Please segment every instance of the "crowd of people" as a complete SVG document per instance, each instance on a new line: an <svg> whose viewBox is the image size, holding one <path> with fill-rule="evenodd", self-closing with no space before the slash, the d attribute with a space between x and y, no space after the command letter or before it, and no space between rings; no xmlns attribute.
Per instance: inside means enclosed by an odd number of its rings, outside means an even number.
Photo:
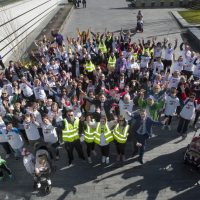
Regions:
<svg viewBox="0 0 200 200"><path fill-rule="evenodd" d="M68 155L68 164L72 165L74 159L73 152L75 148L79 157L84 160L87 158L88 162L92 164L92 156L98 156L96 150L100 149L102 163L109 164L110 144L115 143L117 155L116 160L124 162L126 146L133 144L132 156L139 154L138 161L142 164L147 139L152 136L152 130L155 125L161 126L162 129L171 130L171 124L172 120L178 120L178 126L173 128L173 132L178 132L182 138L186 138L189 124L195 127L200 115L199 100L200 56L191 49L186 40L180 43L177 39L170 41L165 38L158 40L155 36L150 40L141 40L135 41L131 36L131 32L122 30L118 35L106 30L102 33L90 30L84 31L77 30L77 38L64 37L56 31L52 30L52 39L44 36L42 40L36 42L37 51L32 52L31 56L32 62L28 67L19 62L11 61L0 74L0 143L5 151L5 159L9 159L10 155L14 152L16 159L20 159L23 153L25 167L30 174L35 173L39 174L40 168L44 168L45 158L35 166L34 157L26 148L32 147L41 142L51 148L53 157L56 161L60 158L59 147L65 148ZM1 160L0 169L5 168L5 160ZM84 152L83 143L86 143L86 153ZM0 173L0 179L4 175ZM9 168L7 172L11 175Z"/></svg>

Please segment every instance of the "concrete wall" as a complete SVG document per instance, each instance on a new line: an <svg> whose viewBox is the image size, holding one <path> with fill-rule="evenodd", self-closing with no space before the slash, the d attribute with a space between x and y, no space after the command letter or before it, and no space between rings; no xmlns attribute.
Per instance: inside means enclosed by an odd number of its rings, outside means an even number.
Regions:
<svg viewBox="0 0 200 200"><path fill-rule="evenodd" d="M136 7L162 7L160 8L165 7L181 7L185 5L189 5L187 4L192 0L137 0L136 3Z"/></svg>
<svg viewBox="0 0 200 200"><path fill-rule="evenodd" d="M200 51L200 29L198 28L190 28L189 27L188 32L190 39L190 41L194 46L196 49L196 50Z"/></svg>
<svg viewBox="0 0 200 200"><path fill-rule="evenodd" d="M11 54L17 54L14 56L19 57L20 52L17 48L21 43L25 42L24 48L27 48L30 42L31 41L25 41L28 35L33 32L34 29L38 26L45 20L46 20L53 10L57 7L59 3L66 2L63 0L24 0L13 4L10 4L4 7L0 7L0 54L3 58L4 62Z"/></svg>

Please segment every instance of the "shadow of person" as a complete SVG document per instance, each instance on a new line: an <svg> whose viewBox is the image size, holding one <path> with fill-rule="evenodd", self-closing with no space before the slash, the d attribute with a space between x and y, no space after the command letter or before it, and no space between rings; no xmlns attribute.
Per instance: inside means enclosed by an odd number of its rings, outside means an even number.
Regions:
<svg viewBox="0 0 200 200"><path fill-rule="evenodd" d="M183 149L182 149L175 152L168 154L160 156L146 163L142 166L137 166L120 173L114 174L104 178L105 179L118 175L121 173L123 178L127 180L133 177L142 177L141 179L128 185L127 185L116 192L105 197L107 198L114 197L123 193L127 196L132 196L133 198L138 194L146 192L147 194L147 200L156 199L162 190L169 190L174 191L178 193L185 190L190 188L197 183L199 179L195 171L190 171L188 167L185 167L182 161Z"/></svg>

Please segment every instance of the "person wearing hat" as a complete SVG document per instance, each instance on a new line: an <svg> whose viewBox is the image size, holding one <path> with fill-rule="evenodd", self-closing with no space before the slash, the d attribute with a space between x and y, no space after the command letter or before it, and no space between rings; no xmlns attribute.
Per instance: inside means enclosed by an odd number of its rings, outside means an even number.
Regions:
<svg viewBox="0 0 200 200"><path fill-rule="evenodd" d="M8 167L6 164L6 161L5 160L1 158L1 155L0 158L0 181L2 181L4 177L4 175L3 171L6 171L8 174L10 179L11 178L13 177L12 172Z"/></svg>

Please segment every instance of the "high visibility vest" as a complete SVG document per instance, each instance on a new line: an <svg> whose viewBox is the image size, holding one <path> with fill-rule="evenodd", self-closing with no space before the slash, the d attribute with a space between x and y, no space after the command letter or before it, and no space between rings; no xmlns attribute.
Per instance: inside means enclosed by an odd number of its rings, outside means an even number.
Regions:
<svg viewBox="0 0 200 200"><path fill-rule="evenodd" d="M119 124L117 124L114 129L113 132L114 139L119 143L126 143L128 135L128 133L129 125L126 125L123 130L123 132L120 132L120 129Z"/></svg>
<svg viewBox="0 0 200 200"><path fill-rule="evenodd" d="M138 53L133 53L132 55L135 60L137 61L138 59Z"/></svg>
<svg viewBox="0 0 200 200"><path fill-rule="evenodd" d="M149 48L143 48L142 54L143 56L145 52L149 55L147 56L151 56L151 53Z"/></svg>
<svg viewBox="0 0 200 200"><path fill-rule="evenodd" d="M103 131L106 142L109 143L113 141L114 139L112 133L109 128L107 124L107 122L104 126L104 130ZM96 144L100 144L101 132L101 124L99 123L97 123L97 126L95 134L94 141Z"/></svg>
<svg viewBox="0 0 200 200"><path fill-rule="evenodd" d="M115 68L116 63L116 59L115 55L112 59L111 55L108 60L108 63L109 67L114 68Z"/></svg>
<svg viewBox="0 0 200 200"><path fill-rule="evenodd" d="M88 72L92 72L96 69L95 68L94 64L90 61L86 61L86 66L85 70Z"/></svg>
<svg viewBox="0 0 200 200"><path fill-rule="evenodd" d="M99 42L98 48L102 50L101 51L104 53L107 53L107 49L105 43L103 42Z"/></svg>
<svg viewBox="0 0 200 200"><path fill-rule="evenodd" d="M64 142L72 142L78 139L79 139L79 119L77 118L76 117L73 125L70 123L65 119L64 120L64 126L65 126L62 132L62 138Z"/></svg>
<svg viewBox="0 0 200 200"><path fill-rule="evenodd" d="M84 131L84 141L88 143L90 143L94 142L95 129L92 128L88 125L87 125L85 130Z"/></svg>

